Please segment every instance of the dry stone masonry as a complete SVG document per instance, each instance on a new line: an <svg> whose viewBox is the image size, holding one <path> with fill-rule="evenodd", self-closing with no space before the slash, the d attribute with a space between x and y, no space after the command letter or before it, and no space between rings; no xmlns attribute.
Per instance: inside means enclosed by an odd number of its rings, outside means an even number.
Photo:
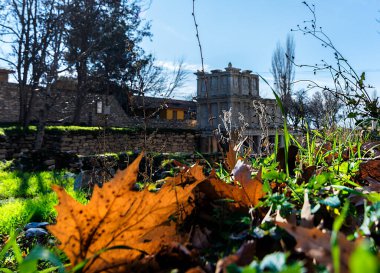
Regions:
<svg viewBox="0 0 380 273"><path fill-rule="evenodd" d="M129 132L115 132L109 131L104 134L101 130L97 132L85 132L77 133L67 132L60 134L46 132L43 148L55 152L69 152L80 155L89 155L109 153L117 153L125 151L141 151L144 147L144 138L145 136L143 131ZM187 130L183 130L171 131L158 131L148 132L146 147L147 151L154 152L171 153L178 152L193 153L197 143L197 136L195 131ZM0 159L6 159L17 158L22 154L33 150L35 138L35 134L31 133L22 135L18 133L10 133L0 137Z"/></svg>

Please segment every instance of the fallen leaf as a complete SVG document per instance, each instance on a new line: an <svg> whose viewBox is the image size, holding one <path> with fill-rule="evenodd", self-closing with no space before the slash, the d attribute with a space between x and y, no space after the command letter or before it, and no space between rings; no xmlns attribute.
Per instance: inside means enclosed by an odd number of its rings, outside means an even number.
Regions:
<svg viewBox="0 0 380 273"><path fill-rule="evenodd" d="M170 184L175 185L179 185L190 184L195 181L202 181L206 179L206 177L203 173L203 166L202 166L198 164L195 164L190 167L187 167L182 170L174 177L169 177L165 178L165 181Z"/></svg>
<svg viewBox="0 0 380 273"><path fill-rule="evenodd" d="M248 200L251 205L255 206L259 203L259 199L263 197L264 195L262 180L261 175L261 168L255 178L251 178L251 167L247 164L246 164L240 159L236 164L232 172L233 176L234 176L234 180L240 182L243 190Z"/></svg>
<svg viewBox="0 0 380 273"><path fill-rule="evenodd" d="M231 172L234 168L237 162L237 153L234 149L234 145L230 142L229 144L229 148L227 153L226 154L226 158L225 160L228 171Z"/></svg>
<svg viewBox="0 0 380 273"><path fill-rule="evenodd" d="M192 246L196 248L201 249L205 248L210 247L209 237L212 231L207 228L202 228L198 225L196 225L192 230L191 235L190 233L191 238L191 242Z"/></svg>
<svg viewBox="0 0 380 273"><path fill-rule="evenodd" d="M59 204L55 207L58 213L57 224L48 227L49 231L60 241L59 248L64 251L73 266L87 260L84 271L89 272L124 272L147 254L152 255L158 252L163 245L173 242L181 242L181 237L177 232L177 226L191 211L193 206L189 200L193 197L192 191L200 181L182 187L169 183L164 184L158 193L151 193L146 189L142 191L135 191L131 190L137 178L138 167L142 157L141 155L124 171L120 172L109 182L104 184L102 188L96 186L91 199L87 205L80 204L71 197L60 186L53 186L54 191L58 194ZM177 221L169 221L170 216Z"/></svg>
<svg viewBox="0 0 380 273"><path fill-rule="evenodd" d="M202 268L198 266L199 267L195 267L190 269L185 272L187 273L206 273Z"/></svg>
<svg viewBox="0 0 380 273"><path fill-rule="evenodd" d="M331 142L326 142L328 143L324 143L320 148L320 150L323 155L323 157L325 161L328 165L331 165L333 160L334 159L338 157L338 155L337 153L333 151L333 147Z"/></svg>
<svg viewBox="0 0 380 273"><path fill-rule="evenodd" d="M200 265L199 256L196 251L190 251L185 245L173 242L162 247L159 252L155 256L155 260L159 266L161 272L170 272L172 268L178 269L179 272L183 272L189 268L193 268Z"/></svg>
<svg viewBox="0 0 380 273"><path fill-rule="evenodd" d="M287 161L289 172L289 174L293 175L296 163L296 160L298 152L298 147L293 145L290 145L288 149L288 156ZM278 167L280 171L285 171L286 167L285 154L285 148L283 147L281 148L279 148L276 156L276 160L279 162L279 166Z"/></svg>
<svg viewBox="0 0 380 273"><path fill-rule="evenodd" d="M238 164L234 167L238 166L237 171L237 175L235 172L235 180L240 182L241 186L238 186L237 183L233 184L228 184L216 177L215 172L212 172L209 177L199 184L197 188L200 192L204 194L204 198L211 200L226 200L231 202L227 202L227 206L233 210L238 209L242 209L247 210L250 206L255 206L259 203L259 199L263 197L264 193L262 188L261 177L260 172L256 177L252 179L250 170L245 167L240 168Z"/></svg>
<svg viewBox="0 0 380 273"><path fill-rule="evenodd" d="M347 161L357 153L357 147L355 146L351 148L346 148L342 153L342 159L345 161Z"/></svg>
<svg viewBox="0 0 380 273"><path fill-rule="evenodd" d="M374 179L370 177L368 177L364 180L368 183L368 186L364 186L363 189L365 194L366 193L375 192L380 193L380 181Z"/></svg>
<svg viewBox="0 0 380 273"><path fill-rule="evenodd" d="M316 174L316 166L314 165L310 166L309 166L304 169L303 168L302 177L303 181L307 183L314 174Z"/></svg>
<svg viewBox="0 0 380 273"><path fill-rule="evenodd" d="M367 142L361 145L361 149L365 157L375 157L380 156L380 141L376 141L378 142Z"/></svg>
<svg viewBox="0 0 380 273"><path fill-rule="evenodd" d="M356 190L360 193L367 195L367 194L376 193L380 193L380 181L378 181L368 176L363 180L368 183L368 185L361 188L356 188ZM353 193L348 196L348 197L353 204L355 204L355 206L360 206L364 204L365 195L355 194Z"/></svg>
<svg viewBox="0 0 380 273"><path fill-rule="evenodd" d="M252 261L256 253L256 242L252 240L244 243L242 245L236 253L223 258L218 261L216 267L215 273L228 273L227 267L232 264L235 264L239 266L244 266L249 265Z"/></svg>
<svg viewBox="0 0 380 273"><path fill-rule="evenodd" d="M198 164L194 164L193 167L192 165L188 171L189 175L190 175L195 178L196 181L202 181L206 179L206 177L203 172L203 167Z"/></svg>
<svg viewBox="0 0 380 273"><path fill-rule="evenodd" d="M366 162L361 163L359 167L360 177L363 179L367 178L365 177L370 177L379 181L380 181L380 161L379 159L377 160L370 160Z"/></svg>
<svg viewBox="0 0 380 273"><path fill-rule="evenodd" d="M300 252L304 252L308 256L316 260L316 262L325 266L332 273L333 265L330 242L331 238L330 233L323 231L317 228L306 228L286 223L277 222L276 224L280 227L284 229L291 235L296 239L297 243L295 249ZM348 241L343 233L339 232L338 235L338 242L340 250L340 257L341 273L349 273L348 264L349 258L355 247L355 243Z"/></svg>
<svg viewBox="0 0 380 273"><path fill-rule="evenodd" d="M220 200L226 200L227 207L233 210L242 209L246 210L251 204L247 197L242 188L237 185L228 184L216 177L211 174L209 178L202 183L199 184L197 188L200 192L204 194L203 199L207 199L211 201Z"/></svg>

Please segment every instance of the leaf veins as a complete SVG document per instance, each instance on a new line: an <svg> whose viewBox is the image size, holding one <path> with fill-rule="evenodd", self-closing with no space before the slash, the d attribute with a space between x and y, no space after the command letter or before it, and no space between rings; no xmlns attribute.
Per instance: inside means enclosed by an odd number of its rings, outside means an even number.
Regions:
<svg viewBox="0 0 380 273"><path fill-rule="evenodd" d="M144 256L143 253L152 254L156 253L162 245L173 241L181 242L181 238L177 233L176 223L169 220L169 217L176 218L177 222L192 210L193 206L189 201L193 196L192 191L199 181L193 183L184 187L166 183L158 193L151 193L147 189L139 192L130 190L137 178L138 168L142 155L140 155L127 169L117 174L109 183L105 183L102 188L95 186L91 201L86 205L80 204L67 194L64 189L58 186L52 187L59 197L59 204L55 207L58 213L57 224L49 227L49 231L61 242L59 248L66 253L72 265L76 265L84 261L88 261L83 269L87 272L99 272L107 270L111 272L122 272L126 270L127 266Z"/></svg>

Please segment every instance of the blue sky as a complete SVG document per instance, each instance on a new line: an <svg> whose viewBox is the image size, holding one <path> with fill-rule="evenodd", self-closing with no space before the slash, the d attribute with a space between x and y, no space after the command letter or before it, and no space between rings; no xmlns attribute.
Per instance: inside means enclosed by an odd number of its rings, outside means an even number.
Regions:
<svg viewBox="0 0 380 273"><path fill-rule="evenodd" d="M230 61L234 67L251 70L259 73L270 81L271 77L270 70L272 53L278 42L284 43L288 33L305 20L311 19L311 15L300 0L195 0L196 14L203 51L206 70L225 68ZM315 3L318 25L322 27L342 54L346 57L357 72L366 72L367 82L376 88L380 89L380 24L376 20L380 15L380 0L319 0L311 3ZM182 58L185 62L188 70L192 72L202 68L192 15L192 0L153 0L149 9L142 14L146 19L151 21L153 37L151 41L144 41L142 46L154 55L159 64L170 68L175 61ZM333 62L331 52L322 47L320 42L311 37L295 32L294 36L296 44L296 64L314 64L323 59ZM311 79L328 84L330 79L327 73L322 73L314 76L310 69L296 69L296 79ZM191 75L185 87L177 91L176 96L186 97L195 93L195 77ZM269 89L261 82L262 96L271 97Z"/></svg>

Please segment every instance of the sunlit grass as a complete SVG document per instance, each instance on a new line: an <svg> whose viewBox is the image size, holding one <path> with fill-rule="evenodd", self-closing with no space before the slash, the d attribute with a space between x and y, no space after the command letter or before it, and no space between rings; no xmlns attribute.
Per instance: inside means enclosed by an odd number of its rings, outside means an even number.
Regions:
<svg viewBox="0 0 380 273"><path fill-rule="evenodd" d="M17 171L9 172L1 169L0 174L0 234L7 234L12 230L23 227L29 221L46 221L51 222L55 219L56 215L54 208L58 201L56 195L51 189L51 184L57 184L63 186L69 194L79 201L83 203L87 202L86 198L84 193L74 191L73 188L74 179L66 176L64 172L40 172L32 173Z"/></svg>
<svg viewBox="0 0 380 273"><path fill-rule="evenodd" d="M35 197L42 194L46 194L51 192L51 184L57 184L65 186L73 185L73 178L65 177L64 172L56 172L58 173L43 171L45 172L28 173L30 172L15 171L9 172L1 169L0 174L0 200L12 197L16 198L20 198Z"/></svg>

